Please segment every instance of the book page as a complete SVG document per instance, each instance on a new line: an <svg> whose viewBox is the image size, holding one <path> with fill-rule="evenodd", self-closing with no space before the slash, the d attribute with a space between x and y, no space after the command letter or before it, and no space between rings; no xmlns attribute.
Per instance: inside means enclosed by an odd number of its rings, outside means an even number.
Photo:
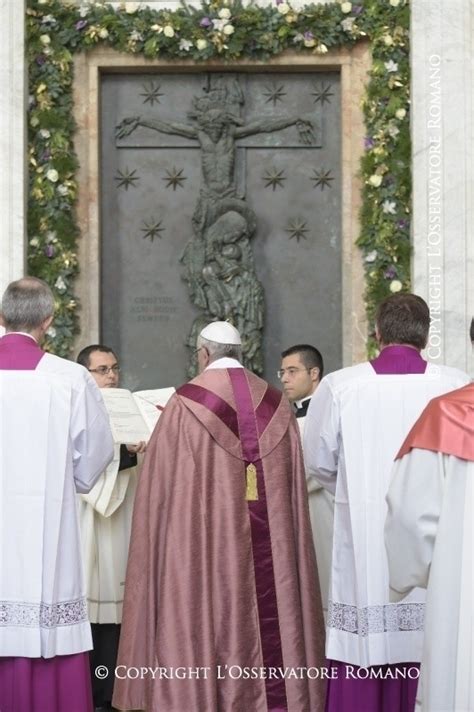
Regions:
<svg viewBox="0 0 474 712"><path fill-rule="evenodd" d="M148 441L152 430L144 419L131 392L125 389L117 388L103 388L101 391L109 417L112 432L115 442L121 444L136 444L140 441Z"/></svg>
<svg viewBox="0 0 474 712"><path fill-rule="evenodd" d="M133 394L138 407L144 419L152 432L167 402L175 392L175 387L138 391Z"/></svg>

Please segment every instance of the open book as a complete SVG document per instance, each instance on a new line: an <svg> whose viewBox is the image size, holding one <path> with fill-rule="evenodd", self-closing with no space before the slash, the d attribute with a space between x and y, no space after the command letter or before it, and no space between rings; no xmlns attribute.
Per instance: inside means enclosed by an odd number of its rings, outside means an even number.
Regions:
<svg viewBox="0 0 474 712"><path fill-rule="evenodd" d="M111 428L115 442L121 444L135 444L141 441L148 441L164 407L175 391L174 387L169 388L139 391L133 393L127 389L115 388L105 388L101 390L105 405L109 415Z"/></svg>

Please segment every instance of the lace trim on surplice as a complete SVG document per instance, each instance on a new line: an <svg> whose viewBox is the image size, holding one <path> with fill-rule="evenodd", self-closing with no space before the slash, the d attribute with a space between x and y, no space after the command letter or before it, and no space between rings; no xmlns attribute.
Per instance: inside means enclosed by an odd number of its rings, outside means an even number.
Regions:
<svg viewBox="0 0 474 712"><path fill-rule="evenodd" d="M88 621L86 598L81 597L80 599L52 604L19 602L0 601L0 626L36 627L49 628L79 624Z"/></svg>
<svg viewBox="0 0 474 712"><path fill-rule="evenodd" d="M364 637L372 634L390 632L423 631L425 603L404 603L368 606L363 608L357 608L356 606L329 601L328 612L328 627L334 629L356 634Z"/></svg>

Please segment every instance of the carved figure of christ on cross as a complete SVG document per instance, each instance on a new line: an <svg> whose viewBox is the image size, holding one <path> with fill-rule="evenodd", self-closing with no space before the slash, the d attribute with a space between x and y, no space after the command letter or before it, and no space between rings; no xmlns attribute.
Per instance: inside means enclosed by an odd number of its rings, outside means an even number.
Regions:
<svg viewBox="0 0 474 712"><path fill-rule="evenodd" d="M244 124L242 120L228 111L225 105L220 108L211 107L194 113L197 125L134 117L126 118L117 126L116 135L118 139L128 136L140 126L163 133L197 140L200 144L202 157L202 173L205 189L215 196L228 195L234 188L235 143L238 139L262 133L276 132L296 124L302 143L311 144L314 139L312 122L299 117L264 118Z"/></svg>

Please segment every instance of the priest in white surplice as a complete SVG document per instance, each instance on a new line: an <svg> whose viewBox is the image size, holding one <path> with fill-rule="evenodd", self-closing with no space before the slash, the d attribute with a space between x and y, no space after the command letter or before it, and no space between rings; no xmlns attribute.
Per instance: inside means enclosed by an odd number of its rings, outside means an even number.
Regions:
<svg viewBox="0 0 474 712"><path fill-rule="evenodd" d="M0 709L4 712L87 712L92 710L91 684L87 652L93 645L88 621L75 496L77 492L88 492L113 455L113 444L108 419L99 390L85 368L42 351L38 344L51 324L54 310L54 297L48 286L39 279L25 278L9 285L2 299L2 317L7 332L0 340Z"/></svg>
<svg viewBox="0 0 474 712"><path fill-rule="evenodd" d="M376 332L382 352L373 361L340 370L325 377L311 400L305 430L304 448L307 469L335 495L335 520L327 631L326 654L338 671L338 679L330 679L327 712L408 712L414 708L418 668L423 636L424 592L417 588L401 605L389 602L388 569L383 537L386 508L386 496L392 464L400 445L430 398L468 383L468 376L455 369L428 364L419 354L427 342L430 320L428 305L418 296L407 294L396 294L383 301L376 312Z"/></svg>
<svg viewBox="0 0 474 712"><path fill-rule="evenodd" d="M114 678L122 617L123 597L134 501L137 482L137 453L145 453L146 443L142 441L134 445L115 444L114 458L90 492L79 496L78 501L86 581L89 617L91 623L94 648L90 657L94 703L96 707L110 707L113 693ZM119 386L120 369L117 356L111 348L100 343L85 347L78 355L77 361L89 371L100 388L115 388ZM95 676L95 669L104 665L110 673L104 677Z"/></svg>
<svg viewBox="0 0 474 712"><path fill-rule="evenodd" d="M319 350L310 344L299 344L288 348L281 353L282 360L278 375L283 387L285 394L293 405L301 435L303 440L307 412L311 399L324 376L324 365L323 358ZM331 565L332 539L334 512L334 497L317 482L315 478L308 476L307 481L309 506L313 539L317 560L318 572L324 616L327 620L327 613L330 569Z"/></svg>
<svg viewBox="0 0 474 712"><path fill-rule="evenodd" d="M417 711L422 712L472 712L474 708L474 427L474 383L433 400L416 423L399 453L387 499L388 513L385 531L390 574L391 598L395 601L404 600L416 585L427 589L425 629L420 682L417 695Z"/></svg>

